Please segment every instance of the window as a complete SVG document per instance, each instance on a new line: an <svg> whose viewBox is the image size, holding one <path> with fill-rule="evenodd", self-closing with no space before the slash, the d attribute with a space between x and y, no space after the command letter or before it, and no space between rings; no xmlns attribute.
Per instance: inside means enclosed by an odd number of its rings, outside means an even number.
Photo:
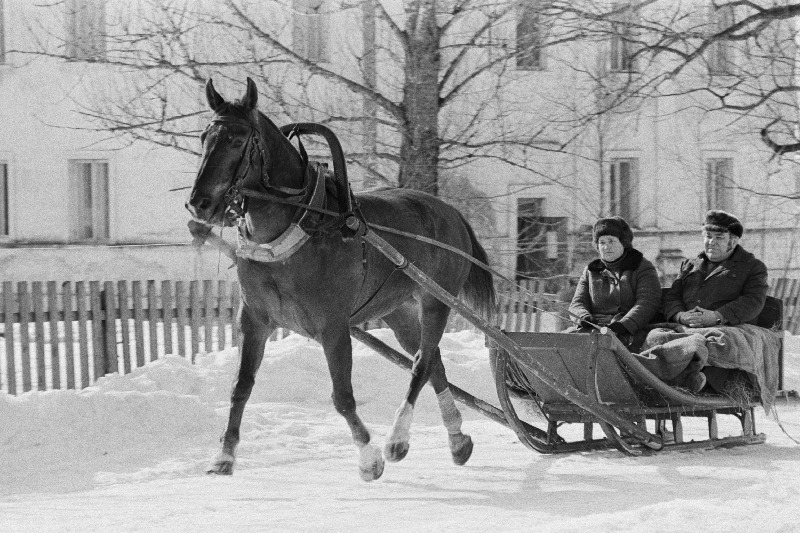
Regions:
<svg viewBox="0 0 800 533"><path fill-rule="evenodd" d="M618 72L635 72L634 47L634 39L633 24L635 21L635 12L624 4L617 4L613 9L622 11L617 17L617 22L613 22L610 44L610 70Z"/></svg>
<svg viewBox="0 0 800 533"><path fill-rule="evenodd" d="M108 162L95 160L69 160L69 203L71 222L71 239L79 241L86 240L100 240L109 238L108 166Z"/></svg>
<svg viewBox="0 0 800 533"><path fill-rule="evenodd" d="M517 202L517 262L516 269L518 278L535 277L545 277L565 271L568 250L567 237L567 219L563 217L543 217L544 199L540 198L519 198Z"/></svg>
<svg viewBox="0 0 800 533"><path fill-rule="evenodd" d="M612 216L622 216L632 227L638 227L638 158L618 158L611 160L608 173L607 202L607 212Z"/></svg>
<svg viewBox="0 0 800 533"><path fill-rule="evenodd" d="M544 39L541 17L541 6L536 2L528 2L520 5L518 12L516 42L517 49L516 62L518 70L538 70L543 69L543 53L542 48Z"/></svg>
<svg viewBox="0 0 800 533"><path fill-rule="evenodd" d="M730 210L732 207L733 177L733 160L730 158L713 158L707 160L705 165L706 181L706 209L713 209Z"/></svg>
<svg viewBox="0 0 800 533"><path fill-rule="evenodd" d="M0 161L0 236L9 236L9 224L8 207L9 203L8 198L9 194L8 179L8 164Z"/></svg>
<svg viewBox="0 0 800 533"><path fill-rule="evenodd" d="M105 32L105 0L66 0L66 46L65 53L68 58L83 60L104 59L106 51Z"/></svg>
<svg viewBox="0 0 800 533"><path fill-rule="evenodd" d="M707 50L707 60L709 71L713 74L728 74L732 73L733 61L733 43L726 39L719 39L710 44ZM710 30L712 35L716 34L732 26L734 22L734 12L733 7L729 5L718 7L710 7Z"/></svg>
<svg viewBox="0 0 800 533"><path fill-rule="evenodd" d="M312 62L323 62L328 61L328 16L323 12L324 0L294 0L293 33L293 39L294 51L299 55Z"/></svg>
<svg viewBox="0 0 800 533"><path fill-rule="evenodd" d="M6 59L6 54L5 41L6 33L5 29L4 0L0 0L0 63L5 63Z"/></svg>

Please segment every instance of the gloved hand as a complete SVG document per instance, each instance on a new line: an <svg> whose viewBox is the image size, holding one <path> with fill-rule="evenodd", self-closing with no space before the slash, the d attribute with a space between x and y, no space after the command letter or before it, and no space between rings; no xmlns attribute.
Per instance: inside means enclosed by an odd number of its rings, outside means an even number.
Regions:
<svg viewBox="0 0 800 533"><path fill-rule="evenodd" d="M590 315L585 315L580 321L577 325L581 328L593 330L596 326L594 317Z"/></svg>
<svg viewBox="0 0 800 533"><path fill-rule="evenodd" d="M606 327L610 330L618 337L628 337L630 334L626 327L619 322L613 322Z"/></svg>

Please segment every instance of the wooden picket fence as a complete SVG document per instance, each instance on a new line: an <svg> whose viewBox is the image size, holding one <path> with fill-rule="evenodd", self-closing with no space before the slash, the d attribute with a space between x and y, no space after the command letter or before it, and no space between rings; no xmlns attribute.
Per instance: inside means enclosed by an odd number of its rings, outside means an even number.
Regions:
<svg viewBox="0 0 800 533"><path fill-rule="evenodd" d="M553 314L564 318L566 314L563 310L566 304L553 303L559 300L557 294L549 294L544 291L544 282L540 280L521 280L514 284L502 282L497 285L497 295L498 305L494 322L500 329L517 332L536 332L541 331L544 315ZM560 329L565 329L569 324L569 320L564 320Z"/></svg>
<svg viewBox="0 0 800 533"><path fill-rule="evenodd" d="M170 353L192 359L195 354L225 349L238 344L235 318L239 303L239 291L237 282L203 280L183 281L137 281L23 282L3 282L0 297L0 323L4 328L4 339L0 341L0 390L13 394L36 390L85 388L107 373L127 373ZM558 329L566 327L568 320L557 295L544 292L542 281L530 280L515 284L499 283L496 326L509 331L541 331L544 315L557 315L566 320L556 322ZM792 334L800 334L800 279L781 279L771 281L770 294L784 301L784 327ZM474 329L467 321L452 312L446 331ZM272 339L286 336L289 331L279 330ZM364 325L369 328L384 326L380 321Z"/></svg>
<svg viewBox="0 0 800 533"><path fill-rule="evenodd" d="M0 321L4 326L4 356L0 358L0 388L12 394L35 390L84 388L106 374L116 372L127 373L167 354L173 354L191 358L193 354L223 349L237 344L237 329L233 326L239 298L238 284L224 281L152 281L135 281L21 282L3 282L0 300Z"/></svg>

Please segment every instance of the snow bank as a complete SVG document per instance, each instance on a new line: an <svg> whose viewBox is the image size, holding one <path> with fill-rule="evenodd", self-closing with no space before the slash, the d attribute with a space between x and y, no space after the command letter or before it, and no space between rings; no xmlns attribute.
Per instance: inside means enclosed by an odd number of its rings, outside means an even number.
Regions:
<svg viewBox="0 0 800 533"><path fill-rule="evenodd" d="M113 374L100 379L94 386L81 391L30 392L16 397L0 394L0 455L7 459L0 463L0 494L84 489L129 476L200 475L209 457L215 451L227 417L230 390L238 367L237 349L198 355L195 365L178 356L168 356L125 375ZM274 453L285 454L288 448L296 447L326 454L332 445L352 449L346 425L335 412L330 399L331 383L321 346L295 334L283 340L269 343L243 422L243 447L253 447L241 459L243 468L253 467L262 456L274 461ZM376 443L381 443L408 386L410 375L354 340L353 384L360 414L372 431ZM476 396L497 404L483 336L470 331L446 334L440 346L450 381ZM426 386L416 407L413 431L443 432L433 390ZM800 389L800 337L786 337L785 388ZM379 330L372 332L389 345L399 348L390 330ZM466 408L461 409L467 423L483 418ZM512 433L508 432L503 442L517 442ZM782 419L796 415L796 410L782 415Z"/></svg>

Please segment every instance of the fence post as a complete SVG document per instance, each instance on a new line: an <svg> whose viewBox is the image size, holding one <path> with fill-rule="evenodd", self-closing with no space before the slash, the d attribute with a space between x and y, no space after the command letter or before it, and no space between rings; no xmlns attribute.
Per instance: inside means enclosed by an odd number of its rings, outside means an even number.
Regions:
<svg viewBox="0 0 800 533"><path fill-rule="evenodd" d="M109 373L109 350L106 348L109 346L108 315L106 301L106 289L104 288L99 291L100 308L99 312L100 316L99 327L101 342L99 346L94 346L95 350L101 350L101 358L95 357L95 361L102 360L102 370L98 368L95 369L95 380Z"/></svg>

